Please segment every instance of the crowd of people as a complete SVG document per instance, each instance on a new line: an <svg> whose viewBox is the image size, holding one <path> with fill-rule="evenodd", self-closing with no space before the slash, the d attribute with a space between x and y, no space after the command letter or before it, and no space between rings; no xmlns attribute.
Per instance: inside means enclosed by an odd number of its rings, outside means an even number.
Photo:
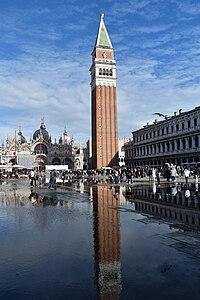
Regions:
<svg viewBox="0 0 200 300"><path fill-rule="evenodd" d="M36 171L33 169L29 172L28 176L30 180L30 185L32 186L36 186L41 187L45 182L45 172L40 171L38 170Z"/></svg>
<svg viewBox="0 0 200 300"><path fill-rule="evenodd" d="M33 169L28 172L28 176L30 180L30 186L42 186L46 181L46 177L49 178L49 189L56 189L58 181L63 183L72 181L77 180L82 180L91 182L96 183L100 182L109 183L116 183L114 184L123 183L132 184L135 179L148 178L150 182L155 180L159 186L162 178L165 178L167 182L175 182L179 178L185 178L186 183L188 183L188 179L192 177L198 182L198 178L200 175L200 166L193 166L192 168L182 167L171 165L167 165L164 167L141 167L129 169L125 168L126 167L115 169L117 168L104 168L93 170L69 170L61 171L53 170L48 174L42 171ZM6 179L12 179L19 178L18 172L6 173ZM5 179L5 175L0 171L0 181L4 177Z"/></svg>
<svg viewBox="0 0 200 300"><path fill-rule="evenodd" d="M157 184L160 185L161 178L165 178L167 182L176 182L177 178L185 178L186 183L188 183L188 179L191 177L198 181L198 177L200 176L200 167L194 167L190 169L188 168L182 168L172 165L167 167L159 168L150 167L142 168L135 168L131 169L123 168L119 169L109 168L105 168L94 170L80 170L72 171L74 170L61 171L57 171L53 170L50 174L50 180L49 182L51 187L55 184L50 182L54 182L57 180L62 181L63 183L75 180L82 180L91 182L96 183L100 182L105 183L116 183L114 184L123 183L132 184L136 178L147 178L151 181L157 181Z"/></svg>

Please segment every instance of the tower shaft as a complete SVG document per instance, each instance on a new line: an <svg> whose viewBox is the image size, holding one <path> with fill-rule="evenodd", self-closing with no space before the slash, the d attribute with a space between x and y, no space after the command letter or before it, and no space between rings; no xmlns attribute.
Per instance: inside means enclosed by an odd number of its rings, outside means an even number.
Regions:
<svg viewBox="0 0 200 300"><path fill-rule="evenodd" d="M103 17L101 14L99 29L94 49L92 53L91 80L91 85L92 129L92 168L99 168L109 166L114 166L118 165L118 130L117 109L116 86L116 63L114 59L114 51L104 23Z"/></svg>

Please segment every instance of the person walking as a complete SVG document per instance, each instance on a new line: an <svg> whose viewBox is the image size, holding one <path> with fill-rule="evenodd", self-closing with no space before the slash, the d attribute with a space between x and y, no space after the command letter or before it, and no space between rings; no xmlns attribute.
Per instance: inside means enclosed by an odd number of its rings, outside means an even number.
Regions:
<svg viewBox="0 0 200 300"><path fill-rule="evenodd" d="M172 167L171 172L171 178L174 183L176 180L176 171L175 167Z"/></svg>
<svg viewBox="0 0 200 300"><path fill-rule="evenodd" d="M167 182L169 182L171 177L171 172L169 166L166 171L166 174Z"/></svg>
<svg viewBox="0 0 200 300"><path fill-rule="evenodd" d="M115 171L114 181L116 185L117 184L119 183L119 175L118 171Z"/></svg>
<svg viewBox="0 0 200 300"><path fill-rule="evenodd" d="M152 176L153 182L155 182L156 176L156 172L155 168L152 168Z"/></svg>
<svg viewBox="0 0 200 300"><path fill-rule="evenodd" d="M190 169L189 171L186 167L184 170L185 179L186 181L186 185L188 185L188 179L190 175Z"/></svg>
<svg viewBox="0 0 200 300"><path fill-rule="evenodd" d="M51 170L50 174L49 185L49 189L52 189L53 181L53 173Z"/></svg>
<svg viewBox="0 0 200 300"><path fill-rule="evenodd" d="M64 186L65 180L65 172L63 171L61 175L61 178Z"/></svg>
<svg viewBox="0 0 200 300"><path fill-rule="evenodd" d="M57 175L55 170L53 170L53 175L52 184L52 188L56 190L57 189L56 180Z"/></svg>
<svg viewBox="0 0 200 300"><path fill-rule="evenodd" d="M35 184L35 174L33 169L32 169L29 174L30 182L30 184L32 187L34 182Z"/></svg>
<svg viewBox="0 0 200 300"><path fill-rule="evenodd" d="M160 180L161 174L160 169L157 169L156 174L156 175L158 186L160 186Z"/></svg>

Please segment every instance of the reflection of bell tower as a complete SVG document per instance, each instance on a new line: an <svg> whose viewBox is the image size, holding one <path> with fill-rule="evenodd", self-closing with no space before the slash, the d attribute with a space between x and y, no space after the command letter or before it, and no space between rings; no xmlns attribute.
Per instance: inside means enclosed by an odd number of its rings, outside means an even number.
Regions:
<svg viewBox="0 0 200 300"><path fill-rule="evenodd" d="M90 69L91 73L91 96L92 118L92 168L99 168L107 166L114 166L118 165L118 130L117 111L116 88L116 63L114 59L114 51L108 34L104 22L104 14L101 14L101 17L96 41L92 55L92 64Z"/></svg>
<svg viewBox="0 0 200 300"><path fill-rule="evenodd" d="M112 190L107 187L98 186L93 189L93 205L94 227L94 239L95 261L95 276L97 284L98 289L98 293L99 299L119 299L120 295L121 287L121 276L120 253L120 212L116 209L118 205L118 201L114 198Z"/></svg>

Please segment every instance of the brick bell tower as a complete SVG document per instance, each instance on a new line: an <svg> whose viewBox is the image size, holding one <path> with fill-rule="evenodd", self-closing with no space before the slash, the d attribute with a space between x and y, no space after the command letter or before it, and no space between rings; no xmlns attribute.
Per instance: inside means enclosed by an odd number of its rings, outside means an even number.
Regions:
<svg viewBox="0 0 200 300"><path fill-rule="evenodd" d="M94 48L92 54L92 64L90 69L91 75L91 90L92 136L92 168L94 169L109 166L118 166L118 125L117 110L116 87L116 63L114 59L114 51L108 34L104 22L104 14L100 14L100 22L97 36Z"/></svg>

